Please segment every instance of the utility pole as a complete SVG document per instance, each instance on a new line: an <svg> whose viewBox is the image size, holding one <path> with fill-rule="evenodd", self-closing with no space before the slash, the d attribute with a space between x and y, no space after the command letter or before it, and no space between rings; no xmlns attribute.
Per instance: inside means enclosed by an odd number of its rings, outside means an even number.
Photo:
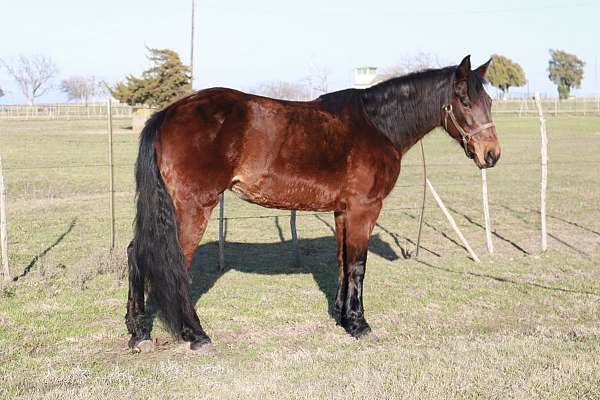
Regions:
<svg viewBox="0 0 600 400"><path fill-rule="evenodd" d="M190 59L191 81L191 87L193 91L194 85L194 47L195 25L195 6L196 0L192 0L191 26L191 38Z"/></svg>

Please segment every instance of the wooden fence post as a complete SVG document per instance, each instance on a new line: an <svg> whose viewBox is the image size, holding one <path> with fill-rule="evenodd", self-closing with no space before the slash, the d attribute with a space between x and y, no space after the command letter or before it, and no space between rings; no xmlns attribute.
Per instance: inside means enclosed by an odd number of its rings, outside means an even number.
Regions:
<svg viewBox="0 0 600 400"><path fill-rule="evenodd" d="M293 247L295 262L298 265L300 262L300 258L298 244L298 239L296 227L296 210L291 210L290 221L290 226L293 245Z"/></svg>
<svg viewBox="0 0 600 400"><path fill-rule="evenodd" d="M219 268L221 272L225 270L224 247L224 193L221 193L220 196L219 220Z"/></svg>
<svg viewBox="0 0 600 400"><path fill-rule="evenodd" d="M488 196L487 179L487 173L486 169L481 169L482 185L482 193L484 213L485 224L486 240L487 248L490 255L494 254L494 249L492 239L492 232L490 215L489 208Z"/></svg>
<svg viewBox="0 0 600 400"><path fill-rule="evenodd" d="M2 163L2 159L0 154L0 233L1 251L3 270L3 276L5 281L9 281L11 279L10 276L8 254L7 220L6 207L6 192L4 182Z"/></svg>
<svg viewBox="0 0 600 400"><path fill-rule="evenodd" d="M109 180L109 205L110 221L111 225L110 230L110 243L109 252L113 252L115 245L115 222L114 199L114 182L113 159L113 140L112 117L112 106L111 99L108 99L107 104L107 114L108 148L108 158Z"/></svg>
<svg viewBox="0 0 600 400"><path fill-rule="evenodd" d="M540 101L539 93L535 92L535 98L540 122L541 142L541 182L540 205L541 227L541 243L542 251L547 251L547 235L546 212L547 173L548 163L548 152L547 148L548 144L546 126Z"/></svg>
<svg viewBox="0 0 600 400"><path fill-rule="evenodd" d="M454 219L448 211L441 199L437 193L429 180L427 178L427 183L430 190L432 194L438 205L448 220L451 226L455 231L459 237L465 247L474 261L480 262L480 260L471 247L456 224Z"/></svg>

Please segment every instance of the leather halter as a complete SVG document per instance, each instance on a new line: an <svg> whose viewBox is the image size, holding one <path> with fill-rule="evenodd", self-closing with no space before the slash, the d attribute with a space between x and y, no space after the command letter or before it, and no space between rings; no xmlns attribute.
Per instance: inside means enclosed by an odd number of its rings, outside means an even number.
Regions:
<svg viewBox="0 0 600 400"><path fill-rule="evenodd" d="M447 120L449 116L461 136L465 153L468 158L473 158L473 154L469 152L467 144L472 138L474 136L489 128L494 127L495 123L491 122L484 124L473 130L469 132L465 131L460 125L457 120L453 112L453 108L451 104L443 105L442 109L445 113L444 120L444 126L447 132L448 128Z"/></svg>

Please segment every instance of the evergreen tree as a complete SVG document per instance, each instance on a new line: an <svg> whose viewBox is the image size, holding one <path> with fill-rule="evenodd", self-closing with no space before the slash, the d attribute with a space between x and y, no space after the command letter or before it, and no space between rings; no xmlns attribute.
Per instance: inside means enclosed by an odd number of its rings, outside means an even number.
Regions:
<svg viewBox="0 0 600 400"><path fill-rule="evenodd" d="M557 85L560 100L569 98L571 88L579 88L583 79L585 62L580 59L575 55L561 50L554 50L550 49L550 57L548 69L550 80Z"/></svg>
<svg viewBox="0 0 600 400"><path fill-rule="evenodd" d="M131 105L140 104L162 107L179 98L191 92L191 72L189 66L183 64L175 51L168 49L155 49L149 48L149 59L154 65L143 72L141 78L137 78L132 75L128 75L125 82L118 82L111 92L114 98Z"/></svg>
<svg viewBox="0 0 600 400"><path fill-rule="evenodd" d="M496 87L502 91L503 97L505 100L508 96L508 91L510 87L517 87L525 85L527 81L526 80L525 74L522 68L519 64L504 56L495 53L492 57L492 62L486 77L492 86Z"/></svg>

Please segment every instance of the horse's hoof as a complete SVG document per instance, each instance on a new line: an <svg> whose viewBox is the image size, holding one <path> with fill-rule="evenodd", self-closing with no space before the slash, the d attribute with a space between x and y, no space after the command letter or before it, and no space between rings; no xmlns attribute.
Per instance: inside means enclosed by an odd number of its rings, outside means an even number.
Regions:
<svg viewBox="0 0 600 400"><path fill-rule="evenodd" d="M153 352L155 348L154 342L151 340L146 339L148 340L143 340L136 343L133 347L133 351L139 353L146 353Z"/></svg>
<svg viewBox="0 0 600 400"><path fill-rule="evenodd" d="M191 350L196 351L203 354L212 354L217 352L216 346L207 338L203 338L194 341L190 343L190 348Z"/></svg>
<svg viewBox="0 0 600 400"><path fill-rule="evenodd" d="M359 339L368 335L371 331L371 329L367 322L362 318L350 321L342 321L342 325L349 334L354 338Z"/></svg>
<svg viewBox="0 0 600 400"><path fill-rule="evenodd" d="M190 342L190 349L193 350L199 350L206 346L213 344L208 336L201 336L196 338Z"/></svg>
<svg viewBox="0 0 600 400"><path fill-rule="evenodd" d="M364 325L359 327L350 332L351 336L357 339L360 339L366 337L371 331L371 327L367 324Z"/></svg>

